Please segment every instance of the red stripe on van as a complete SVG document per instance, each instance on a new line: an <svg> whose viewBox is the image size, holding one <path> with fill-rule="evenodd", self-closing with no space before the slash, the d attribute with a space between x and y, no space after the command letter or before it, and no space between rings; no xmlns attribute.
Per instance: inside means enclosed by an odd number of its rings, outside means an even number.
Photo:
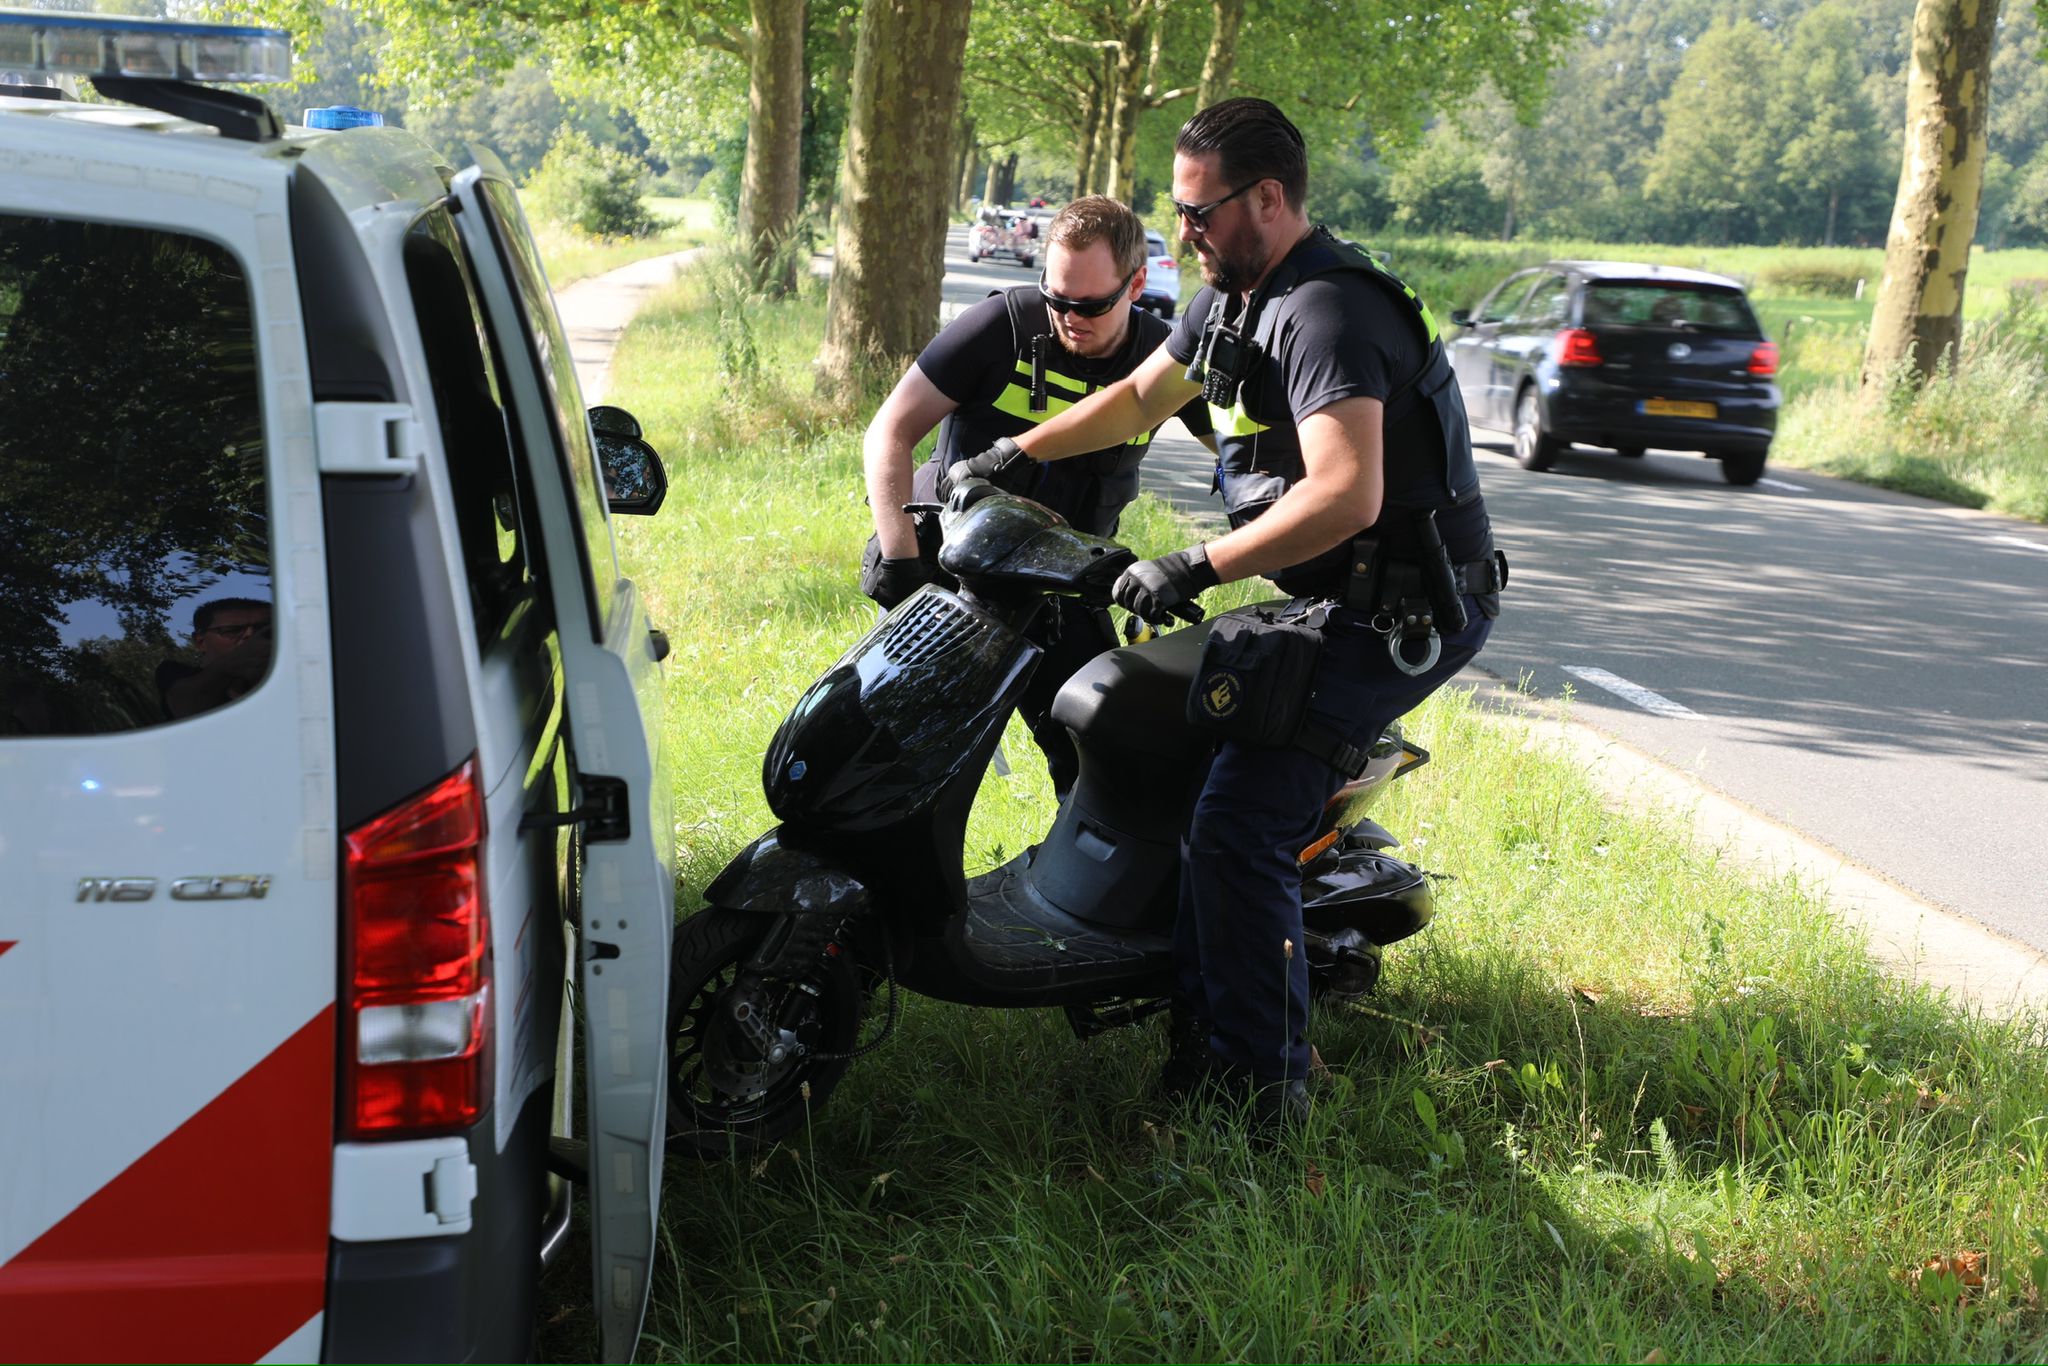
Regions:
<svg viewBox="0 0 2048 1366"><path fill-rule="evenodd" d="M4 955L9 950L15 946L19 941L0 941L0 955Z"/></svg>
<svg viewBox="0 0 2048 1366"><path fill-rule="evenodd" d="M329 1245L333 1125L334 1011L330 1005L236 1082L4 1266L0 1266L0 1353L10 1360L86 1361L254 1361L323 1310Z"/></svg>

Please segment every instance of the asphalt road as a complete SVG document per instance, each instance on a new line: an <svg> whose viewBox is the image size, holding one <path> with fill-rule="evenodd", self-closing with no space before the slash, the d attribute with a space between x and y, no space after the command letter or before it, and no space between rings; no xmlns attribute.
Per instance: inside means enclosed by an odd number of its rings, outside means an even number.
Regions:
<svg viewBox="0 0 2048 1366"><path fill-rule="evenodd" d="M1572 691L1576 718L1657 757L1923 898L2048 951L2048 529L1776 467L1753 489L1727 487L1716 464L1695 455L1655 452L1638 461L1578 448L1540 476L1514 464L1508 434L1476 429L1479 462L1499 541L1512 560L1513 582L1481 668L1550 698ZM1199 517L1221 517L1210 487L1213 458L1173 423L1156 442L1144 468L1147 488ZM1010 263L967 263L964 228L948 234L946 314L1033 275Z"/></svg>
<svg viewBox="0 0 2048 1366"><path fill-rule="evenodd" d="M1488 671L1552 697L1572 687L1577 717L1685 770L1738 801L1832 847L1911 892L2037 947L2048 949L2048 529L1790 470L1769 469L1762 487L1728 488L1714 463L1693 455L1655 453L1639 461L1576 449L1547 474L1529 474L1511 461L1507 434L1480 431L1482 478L1500 539L1514 566L1506 611L1481 662Z"/></svg>

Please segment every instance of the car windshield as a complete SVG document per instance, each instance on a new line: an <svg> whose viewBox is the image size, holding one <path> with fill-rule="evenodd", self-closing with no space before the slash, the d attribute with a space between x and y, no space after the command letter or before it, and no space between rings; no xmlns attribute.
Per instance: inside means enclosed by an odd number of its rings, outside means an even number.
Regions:
<svg viewBox="0 0 2048 1366"><path fill-rule="evenodd" d="M1586 289L1582 320L1585 327L1646 327L1729 333L1750 336L1760 335L1759 325L1739 289L1698 284L1615 280L1592 282Z"/></svg>

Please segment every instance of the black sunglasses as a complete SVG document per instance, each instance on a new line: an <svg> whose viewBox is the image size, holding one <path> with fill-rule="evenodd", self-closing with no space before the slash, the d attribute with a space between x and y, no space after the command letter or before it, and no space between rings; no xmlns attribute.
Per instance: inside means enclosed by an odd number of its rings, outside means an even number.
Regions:
<svg viewBox="0 0 2048 1366"><path fill-rule="evenodd" d="M1047 306L1058 313L1074 313L1084 318L1094 318L1107 313L1123 299L1125 291L1138 272L1135 267L1112 292L1096 298L1073 299L1054 294L1046 285L1046 273L1042 270L1038 287Z"/></svg>
<svg viewBox="0 0 2048 1366"><path fill-rule="evenodd" d="M1195 205L1176 200L1169 200L1176 214L1197 234L1205 233L1208 227L1207 218L1218 208L1262 182L1264 178L1259 178L1242 186L1226 195L1206 204Z"/></svg>

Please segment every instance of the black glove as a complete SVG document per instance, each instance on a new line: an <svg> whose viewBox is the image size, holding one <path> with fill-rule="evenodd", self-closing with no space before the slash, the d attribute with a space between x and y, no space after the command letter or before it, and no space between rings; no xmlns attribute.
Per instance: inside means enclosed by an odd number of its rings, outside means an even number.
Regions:
<svg viewBox="0 0 2048 1366"><path fill-rule="evenodd" d="M1198 544L1187 549L1134 564L1119 577L1112 589L1113 601L1154 625L1162 625L1176 616L1190 622L1201 620L1201 611L1192 604L1201 592L1220 583L1220 578L1208 561L1205 545Z"/></svg>
<svg viewBox="0 0 2048 1366"><path fill-rule="evenodd" d="M986 479L1009 491L1015 491L1022 481L1021 477L1034 463L1011 438L1000 438L986 451L958 462L940 472L938 490L941 501L950 501L955 482L966 477Z"/></svg>
<svg viewBox="0 0 2048 1366"><path fill-rule="evenodd" d="M877 559L871 566L865 567L860 580L860 591L885 610L892 610L922 586L934 580L930 568L922 558L915 556L895 559Z"/></svg>

